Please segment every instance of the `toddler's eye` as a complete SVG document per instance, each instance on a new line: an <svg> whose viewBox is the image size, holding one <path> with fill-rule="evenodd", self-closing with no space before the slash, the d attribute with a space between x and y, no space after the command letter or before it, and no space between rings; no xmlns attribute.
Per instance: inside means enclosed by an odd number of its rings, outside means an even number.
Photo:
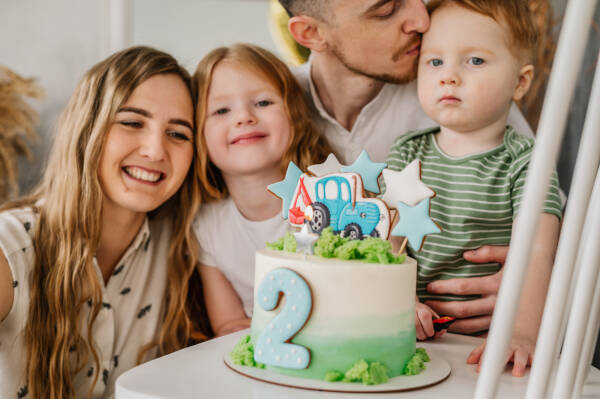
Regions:
<svg viewBox="0 0 600 399"><path fill-rule="evenodd" d="M471 64L476 66L481 65L485 62L482 58L476 57L471 57L468 62Z"/></svg>
<svg viewBox="0 0 600 399"><path fill-rule="evenodd" d="M268 100L263 100L259 101L255 104L258 105L260 107L265 107L270 105L274 103L273 102Z"/></svg>
<svg viewBox="0 0 600 399"><path fill-rule="evenodd" d="M434 67L438 67L442 65L443 65L443 61L440 59L433 59L429 61L429 64L433 66Z"/></svg>
<svg viewBox="0 0 600 399"><path fill-rule="evenodd" d="M218 115L223 115L229 112L229 109L225 108L221 108L217 110L213 113L215 114Z"/></svg>

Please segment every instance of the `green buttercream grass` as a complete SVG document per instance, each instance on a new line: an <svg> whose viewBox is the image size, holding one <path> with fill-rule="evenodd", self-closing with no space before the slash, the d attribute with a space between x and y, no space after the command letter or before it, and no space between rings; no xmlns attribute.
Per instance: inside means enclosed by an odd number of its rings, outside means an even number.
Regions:
<svg viewBox="0 0 600 399"><path fill-rule="evenodd" d="M230 359L234 364L239 365L261 368L265 368L264 364L256 362L254 359L254 348L251 339L250 335L244 335L238 342L235 346L230 354Z"/></svg>
<svg viewBox="0 0 600 399"><path fill-rule="evenodd" d="M336 371L331 371L327 372L324 379L329 382L361 382L365 385L373 385L385 383L389 380L387 368L382 364L378 362L367 363L366 361L362 359L358 361L349 369L344 373Z"/></svg>
<svg viewBox="0 0 600 399"><path fill-rule="evenodd" d="M367 263L390 264L400 264L405 261L406 255L404 254L397 256L391 252L392 248L391 244L386 240L380 238L368 237L362 240L352 240L333 233L333 228L330 226L323 230L319 239L315 242L314 249L315 255L327 258L335 258L345 260L360 260ZM292 233L286 233L286 235L275 242L271 243L267 243L267 247L273 250L292 252L296 252L296 243L295 238Z"/></svg>
<svg viewBox="0 0 600 399"><path fill-rule="evenodd" d="M296 251L297 243L293 233L289 232L282 237L277 241L271 243L267 242L266 244L267 248L280 251L289 252L295 253Z"/></svg>
<svg viewBox="0 0 600 399"><path fill-rule="evenodd" d="M340 372L336 371L328 371L325 375L324 380L328 382L336 382L340 381L344 378L344 374Z"/></svg>
<svg viewBox="0 0 600 399"><path fill-rule="evenodd" d="M415 354L408 362L404 369L403 374L411 376L419 374L422 371L426 369L425 362L429 362L430 358L426 352L424 348L417 348Z"/></svg>

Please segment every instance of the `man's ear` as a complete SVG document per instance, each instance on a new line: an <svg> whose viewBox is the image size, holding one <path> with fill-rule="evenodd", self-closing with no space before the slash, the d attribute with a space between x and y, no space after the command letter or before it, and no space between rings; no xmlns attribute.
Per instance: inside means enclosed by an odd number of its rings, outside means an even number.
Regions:
<svg viewBox="0 0 600 399"><path fill-rule="evenodd" d="M327 43L321 35L321 23L312 17L304 15L290 17L288 24L288 29L293 38L301 45L314 51L320 52L325 50L327 47Z"/></svg>
<svg viewBox="0 0 600 399"><path fill-rule="evenodd" d="M513 100L517 101L521 100L528 91L531 85L534 75L534 66L530 64L527 64L520 69L519 74L517 85L514 92L513 96Z"/></svg>

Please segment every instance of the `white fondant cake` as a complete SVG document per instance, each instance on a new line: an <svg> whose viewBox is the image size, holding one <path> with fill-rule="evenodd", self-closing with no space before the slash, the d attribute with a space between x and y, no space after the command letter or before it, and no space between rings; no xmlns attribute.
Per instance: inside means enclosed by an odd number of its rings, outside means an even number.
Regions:
<svg viewBox="0 0 600 399"><path fill-rule="evenodd" d="M416 261L408 256L403 264L377 264L326 258L263 249L256 254L254 311L252 320L251 335L255 348L255 359L261 363L261 356L271 355L271 364L267 364L267 369L280 373L308 378L323 379L328 371L345 372L361 359L370 362L381 362L388 370L390 378L401 375L407 362L415 353L416 340L414 319L415 311ZM296 360L288 358L298 354L298 345L307 349L310 357L307 368L276 367L273 363ZM309 288L309 312L304 315L298 315L307 304L306 293L297 292L298 280L304 280ZM279 300L280 293L284 293L283 299L274 310L264 310L264 304L268 302L270 296ZM286 342L294 345L278 344L272 334L296 334ZM275 274L276 270L290 270L299 277ZM262 336L262 344L256 347ZM290 281L277 281L281 278Z"/></svg>

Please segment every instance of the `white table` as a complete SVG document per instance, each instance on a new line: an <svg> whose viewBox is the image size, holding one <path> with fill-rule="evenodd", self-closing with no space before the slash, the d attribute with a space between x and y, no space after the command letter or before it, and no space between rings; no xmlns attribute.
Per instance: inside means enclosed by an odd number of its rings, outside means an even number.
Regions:
<svg viewBox="0 0 600 399"><path fill-rule="evenodd" d="M289 398L298 399L331 399L335 398L354 399L367 397L380 399L397 398L419 399L442 398L447 399L472 397L478 375L475 370L475 366L466 364L466 359L471 350L481 342L480 338L451 334L447 334L436 340L416 344L420 347L424 347L434 356L439 356L449 361L452 370L448 378L437 385L423 389L400 393L381 393L367 394L320 392L285 387L254 380L236 373L225 365L223 359L224 354L229 353L240 337L249 331L245 330L187 348L136 367L123 374L116 382L116 399L167 398L203 398L227 399L236 398L275 399ZM502 375L497 397L514 399L523 397L526 389L527 377L519 378L512 377L508 371ZM584 398L600 398L600 370L592 367L584 391Z"/></svg>

